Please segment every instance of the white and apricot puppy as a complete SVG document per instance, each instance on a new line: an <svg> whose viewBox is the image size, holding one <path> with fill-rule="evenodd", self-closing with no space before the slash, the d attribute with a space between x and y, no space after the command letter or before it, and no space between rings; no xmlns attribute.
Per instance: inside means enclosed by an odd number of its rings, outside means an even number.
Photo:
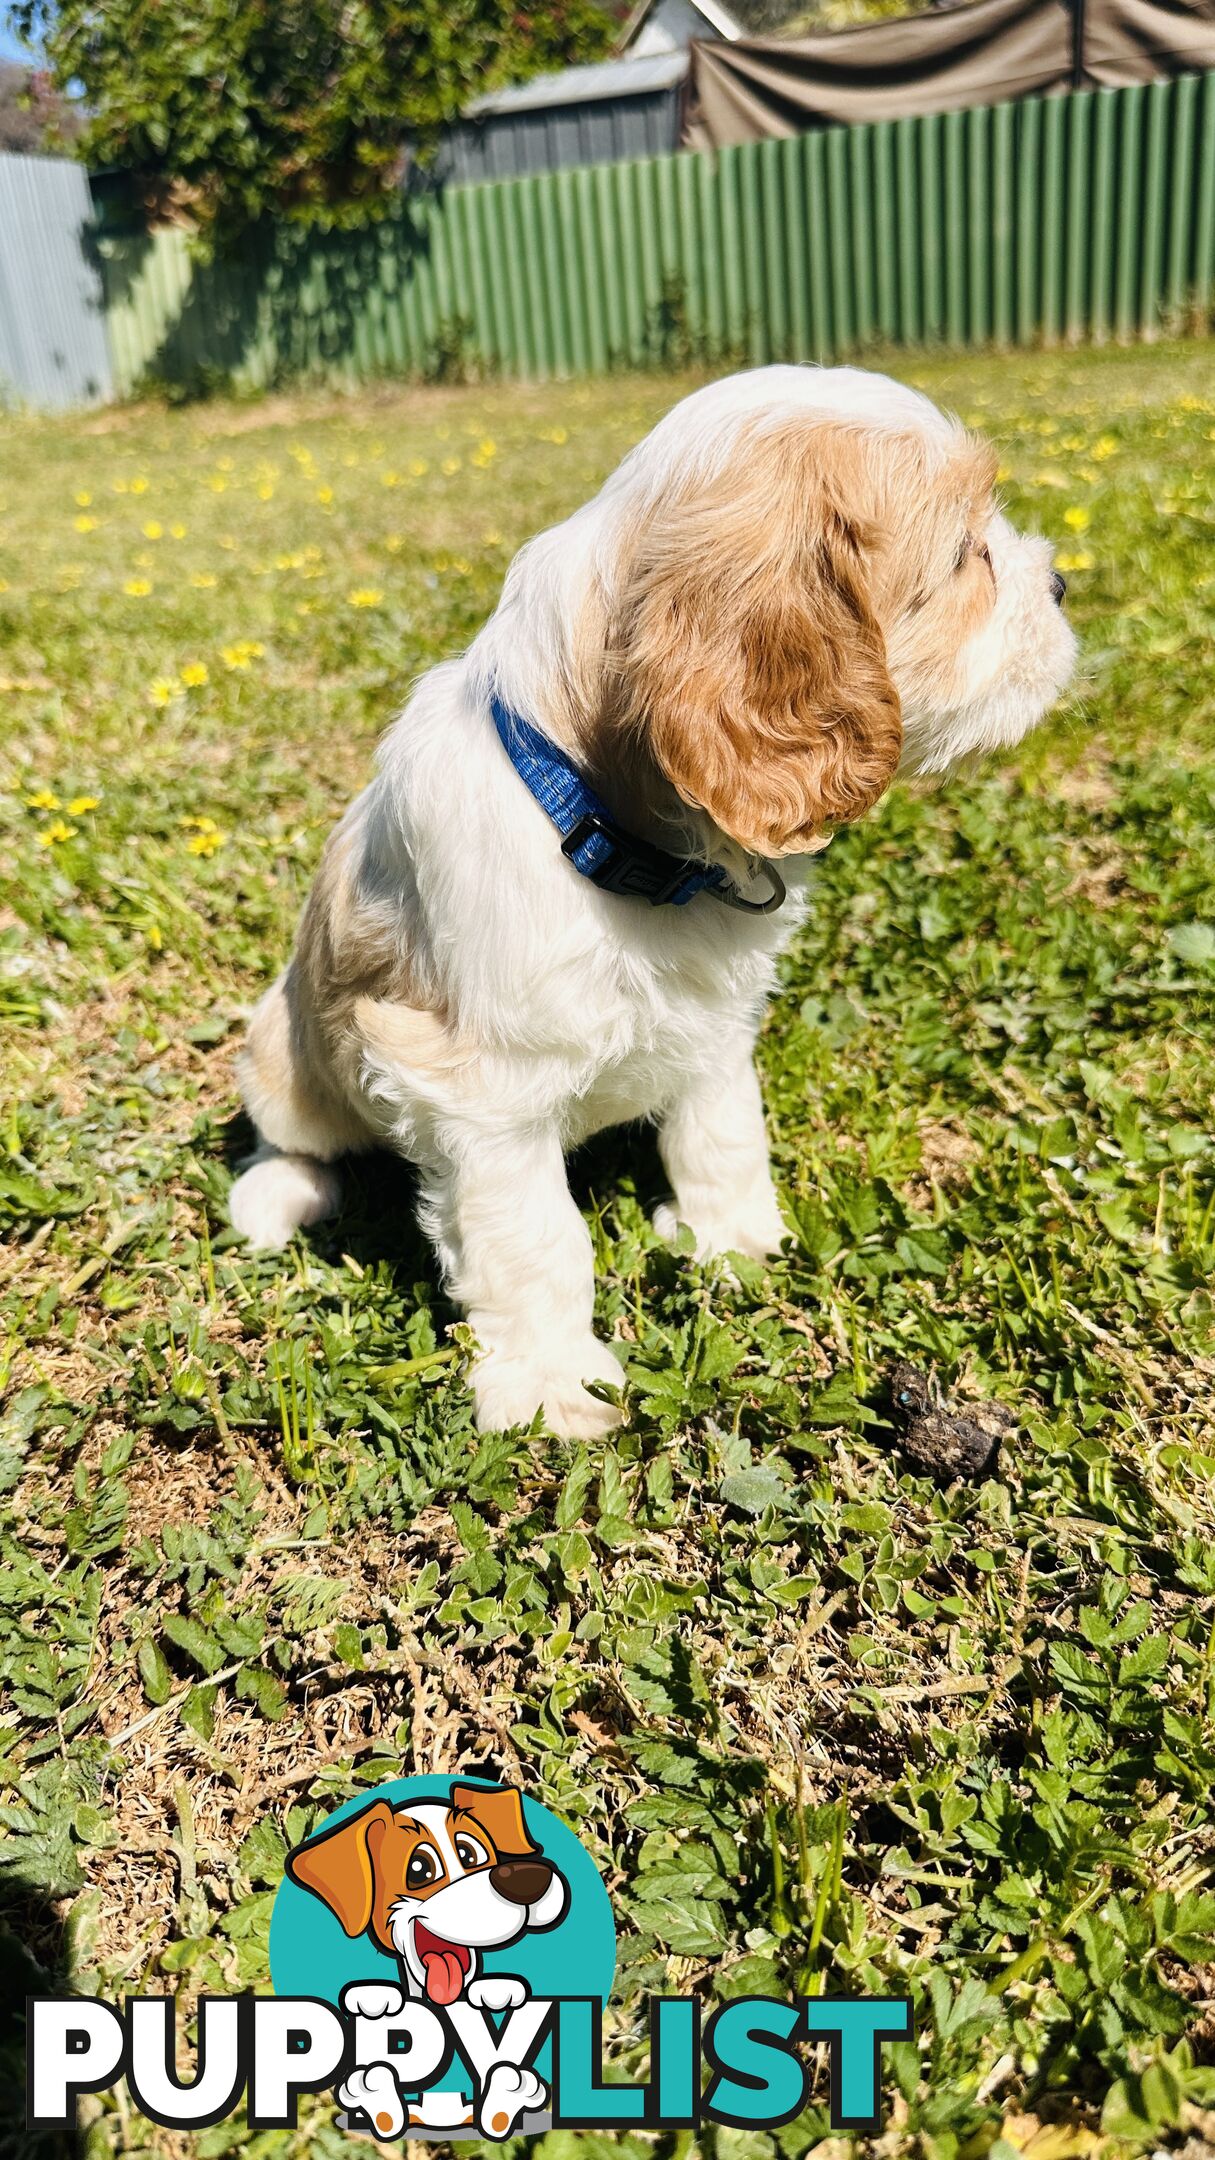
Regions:
<svg viewBox="0 0 1215 2160"><path fill-rule="evenodd" d="M618 1359L594 1333L591 1238L565 1183L564 1152L604 1125L652 1118L674 1197L662 1220L690 1225L699 1253L775 1251L784 1229L771 1178L752 1047L778 954L801 918L807 869L835 826L861 818L900 773L940 773L968 754L1013 744L1040 719L1069 679L1074 648L1047 542L1017 534L993 501L994 454L911 389L862 370L771 367L721 380L684 400L634 449L592 502L521 550L496 611L464 656L430 671L385 739L375 779L329 839L289 965L255 1011L241 1065L242 1090L262 1147L232 1192L232 1219L254 1246L274 1246L336 1206L334 1163L346 1151L387 1144L418 1165L422 1220L481 1346L472 1381L483 1429L530 1421L538 1409L559 1435L600 1433L619 1415L585 1383L620 1384ZM775 913L746 913L709 890L664 906L601 888L564 856L560 834L508 758L493 721L493 695L571 761L629 836L727 876L726 898L770 892L761 864L779 861L790 895Z"/></svg>

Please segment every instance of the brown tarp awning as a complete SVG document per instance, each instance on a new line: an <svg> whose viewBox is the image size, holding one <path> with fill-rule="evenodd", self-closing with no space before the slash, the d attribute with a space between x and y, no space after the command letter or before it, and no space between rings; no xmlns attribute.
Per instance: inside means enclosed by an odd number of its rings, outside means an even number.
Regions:
<svg viewBox="0 0 1215 2160"><path fill-rule="evenodd" d="M1105 85L1117 86L1215 67L1215 0L1012 0L973 0L971 4L814 36L694 44L688 140L697 147L716 147L790 135L824 124L853 124L996 103L1029 95Z"/></svg>

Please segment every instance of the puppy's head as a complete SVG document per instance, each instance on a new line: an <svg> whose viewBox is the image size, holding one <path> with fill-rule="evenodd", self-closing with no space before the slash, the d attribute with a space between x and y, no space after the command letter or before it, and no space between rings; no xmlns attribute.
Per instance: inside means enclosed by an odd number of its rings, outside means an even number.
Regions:
<svg viewBox="0 0 1215 2160"><path fill-rule="evenodd" d="M489 1789L456 1783L449 1802L425 1801L397 1809L382 1799L290 1853L287 1874L333 1910L348 1937L366 1933L386 1953L399 1957L416 1987L436 2003L454 2002L474 1973L478 1950L507 1945L529 1930L553 1927L563 1916L569 1899L566 1881L526 1830L519 1793L510 1788Z"/></svg>
<svg viewBox="0 0 1215 2160"><path fill-rule="evenodd" d="M742 848L770 857L803 851L874 805L898 770L940 771L970 751L1013 743L1040 719L1069 676L1074 650L1046 542L1019 536L995 507L993 451L905 391L893 419L878 423L805 411L752 414L731 428L724 450L701 439L696 456L669 464L662 483L625 519L607 610L599 734L631 745L678 795Z"/></svg>

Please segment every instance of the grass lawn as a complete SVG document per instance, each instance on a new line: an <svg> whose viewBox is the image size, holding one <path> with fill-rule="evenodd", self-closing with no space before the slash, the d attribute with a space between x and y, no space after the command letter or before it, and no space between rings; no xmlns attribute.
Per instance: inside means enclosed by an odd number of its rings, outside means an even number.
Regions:
<svg viewBox="0 0 1215 2160"><path fill-rule="evenodd" d="M412 1221L409 1171L379 1160L352 1168L343 1217L280 1257L250 1259L226 1229L225 1187L249 1134L237 1116L230 1060L244 1010L281 964L325 830L362 781L410 679L478 626L520 541L579 502L686 384L639 378L553 388L413 389L3 424L0 430L0 1010L5 1015L0 1332L9 1389L0 1434L0 1815L5 1999L65 1977L102 1994L266 1987L267 1920L284 1849L341 1799L404 1769L481 1768L519 1781L578 1827L601 1863L622 1917L615 2037L636 2066L645 1992L913 1991L921 2037L894 2051L887 2153L1036 2158L1174 2145L1215 2132L1215 1435L1211 1093L1215 983L1215 396L1210 345L1096 355L903 361L903 371L999 439L1011 508L1057 537L1086 654L1080 694L1019 757L917 800L902 791L824 856L810 928L789 961L760 1048L790 1241L784 1260L734 1283L659 1248L648 1224L660 1177L647 1135L608 1135L573 1165L600 1259L601 1324L628 1352L630 1420L610 1447L569 1449L538 1433L476 1438L462 1376L467 1347ZM888 1385L897 1358L1016 1416L988 1476L937 1484L899 1446ZM210 2129L189 2152L334 2156L350 2148L316 2107L293 2134ZM816 2109L773 2136L707 2131L698 2149L739 2160L825 2149L826 2075ZM89 2103L89 2157L188 2149L106 2097ZM541 2142L544 2159L651 2150L645 2141L560 2132ZM0 2150L33 2150L7 2109Z"/></svg>

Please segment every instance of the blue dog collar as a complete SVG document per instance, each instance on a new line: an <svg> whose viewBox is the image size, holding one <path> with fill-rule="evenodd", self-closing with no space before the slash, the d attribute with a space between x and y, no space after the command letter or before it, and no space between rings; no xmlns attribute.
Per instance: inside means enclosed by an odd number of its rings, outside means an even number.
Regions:
<svg viewBox="0 0 1215 2160"><path fill-rule="evenodd" d="M566 753L492 692L490 698L491 712L500 741L518 775L561 836L562 851L575 869L601 889L619 895L645 898L652 904L684 905L704 891L728 906L750 913L769 913L782 905L786 889L773 866L763 865L774 889L762 903L745 900L721 866L700 864L675 856L624 831Z"/></svg>

